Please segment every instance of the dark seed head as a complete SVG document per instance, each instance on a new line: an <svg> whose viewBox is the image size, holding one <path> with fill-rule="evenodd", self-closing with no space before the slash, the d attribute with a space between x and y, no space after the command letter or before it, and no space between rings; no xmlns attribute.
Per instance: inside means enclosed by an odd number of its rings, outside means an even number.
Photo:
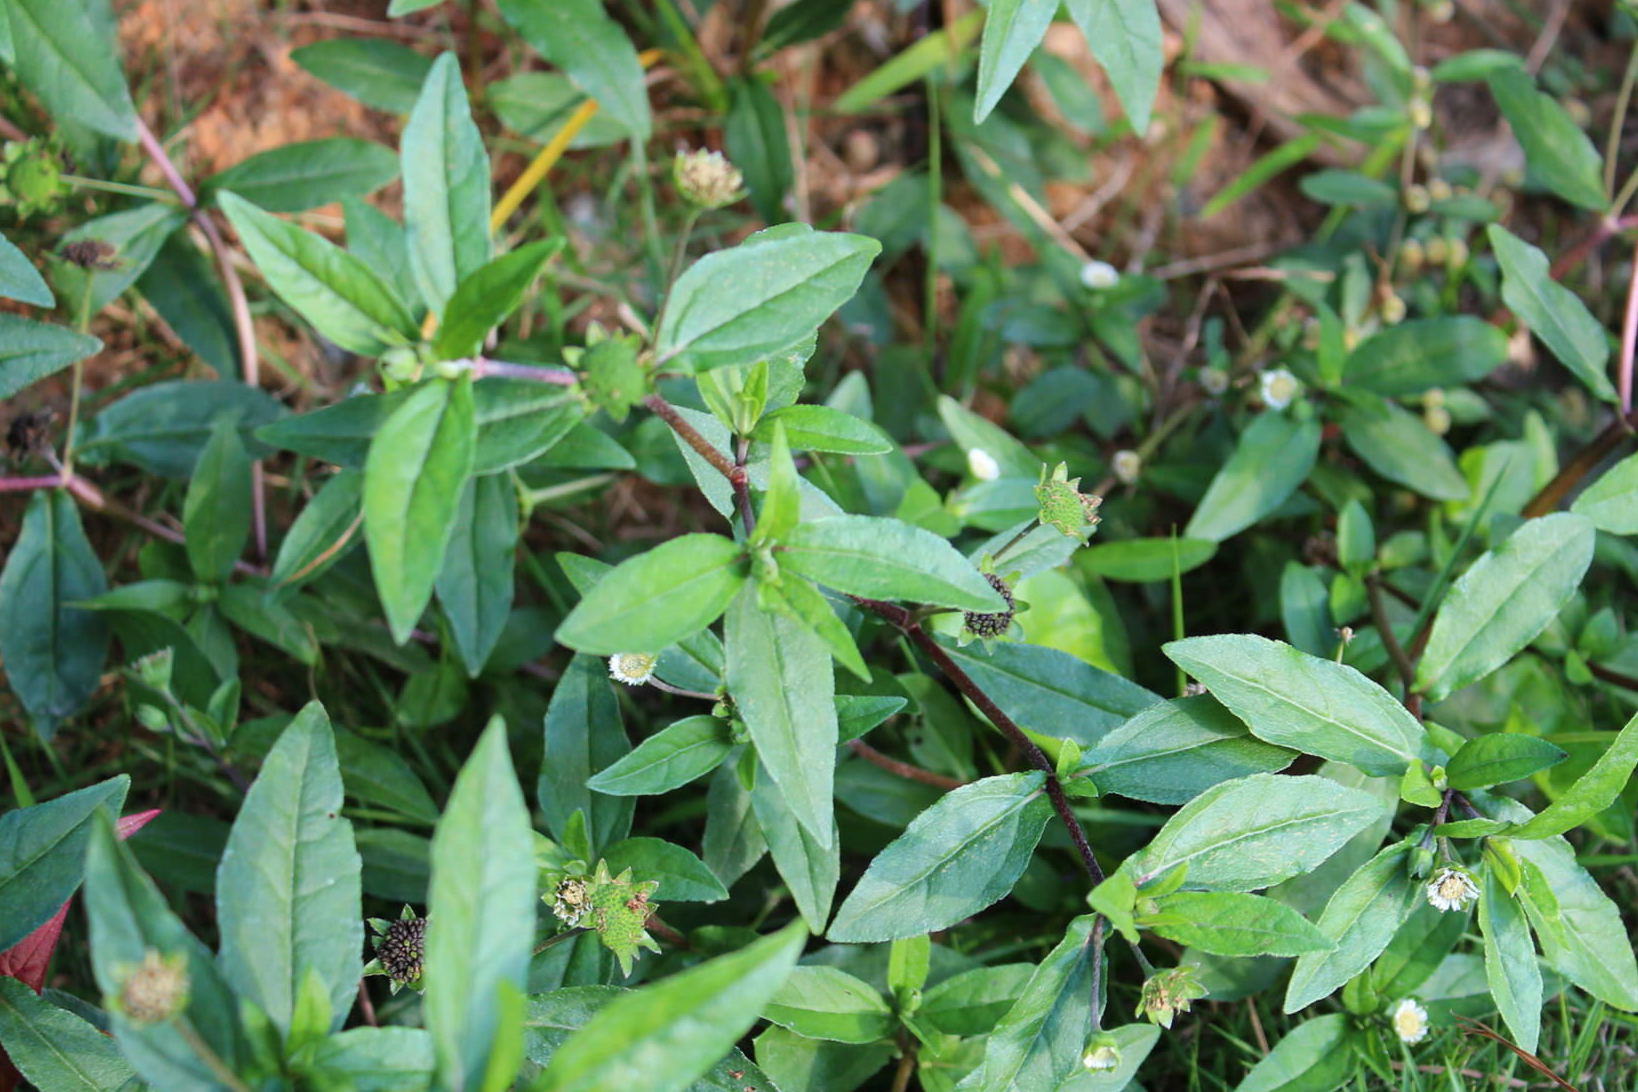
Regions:
<svg viewBox="0 0 1638 1092"><path fill-rule="evenodd" d="M998 637L1005 633L1013 620L1015 600L1005 581L993 574L984 574L987 581L1000 594L1007 604L1007 608L1004 612L986 613L969 611L964 614L965 625L969 632L981 638Z"/></svg>
<svg viewBox="0 0 1638 1092"><path fill-rule="evenodd" d="M388 928L377 949L376 957L393 981L404 984L413 983L421 977L425 950L425 936L427 919L417 917L394 921Z"/></svg>

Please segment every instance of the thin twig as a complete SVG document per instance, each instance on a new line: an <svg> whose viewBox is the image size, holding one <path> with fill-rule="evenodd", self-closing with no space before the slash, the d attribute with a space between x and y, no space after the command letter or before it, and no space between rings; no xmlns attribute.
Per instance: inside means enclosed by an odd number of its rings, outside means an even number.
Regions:
<svg viewBox="0 0 1638 1092"><path fill-rule="evenodd" d="M1638 244L1635 244L1633 271L1630 275L1623 325L1617 380L1619 400L1622 416L1629 416L1633 408L1633 375L1635 348L1638 344Z"/></svg>
<svg viewBox="0 0 1638 1092"><path fill-rule="evenodd" d="M731 482L735 473L734 464L681 416L673 406L658 394L649 394L642 403L660 417L687 443L720 473Z"/></svg>
<svg viewBox="0 0 1638 1092"><path fill-rule="evenodd" d="M1403 704L1414 715L1420 717L1420 698L1414 690L1416 673L1416 667L1404 650L1392 628L1388 615L1380 577L1374 572L1365 578L1372 615L1384 648L1400 675L1404 688Z"/></svg>
<svg viewBox="0 0 1638 1092"><path fill-rule="evenodd" d="M1523 517L1527 519L1539 517L1555 510L1563 499L1595 467L1633 433L1634 419L1632 413L1618 416L1568 463L1559 472L1522 510Z"/></svg>
<svg viewBox="0 0 1638 1092"><path fill-rule="evenodd" d="M933 772L892 758L859 739L848 740L847 746L854 754L879 768L900 777L947 790L959 788L967 783L962 780Z"/></svg>
<svg viewBox="0 0 1638 1092"><path fill-rule="evenodd" d="M512 363L484 358L474 358L470 369L474 380L490 377L507 378L560 386L571 386L578 382L578 377L574 372L567 369Z"/></svg>

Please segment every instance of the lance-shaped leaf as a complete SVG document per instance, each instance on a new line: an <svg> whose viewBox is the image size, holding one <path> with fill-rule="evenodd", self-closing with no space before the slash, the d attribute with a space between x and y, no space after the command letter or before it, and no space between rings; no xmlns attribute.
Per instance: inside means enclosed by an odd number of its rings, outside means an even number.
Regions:
<svg viewBox="0 0 1638 1092"><path fill-rule="evenodd" d="M185 499L183 520L188 558L195 578L201 583L220 584L230 576L251 530L251 467L234 418L224 415L217 418L210 437L196 464Z"/></svg>
<svg viewBox="0 0 1638 1092"><path fill-rule="evenodd" d="M82 1018L43 999L15 978L0 977L0 1038L13 1064L34 1087L59 1092L117 1092L136 1075L114 1041Z"/></svg>
<svg viewBox="0 0 1638 1092"><path fill-rule="evenodd" d="M941 536L899 520L856 515L845 515L799 524L783 536L776 555L780 565L840 591L869 598L900 600L972 611L999 612L1008 607L977 569Z"/></svg>
<svg viewBox="0 0 1638 1092"><path fill-rule="evenodd" d="M1433 700L1440 700L1502 666L1546 628L1576 590L1591 562L1596 534L1592 522L1574 513L1560 513L1525 522L1502 544L1480 558L1455 583L1441 605L1416 674L1415 686Z"/></svg>
<svg viewBox="0 0 1638 1092"><path fill-rule="evenodd" d="M987 1035L995 1027L1025 990L1036 969L1030 963L1009 963L976 968L954 975L927 989L920 1008L914 1013L917 1019L944 1033L959 1036Z"/></svg>
<svg viewBox="0 0 1638 1092"><path fill-rule="evenodd" d="M557 0L545 4L524 0L500 0L501 15L535 49L553 65L564 70L575 83L632 136L645 139L651 131L651 117L641 63L629 38L597 0Z"/></svg>
<svg viewBox="0 0 1638 1092"><path fill-rule="evenodd" d="M1520 902L1507 890L1492 868L1487 866L1483 871L1477 914L1483 941L1486 978L1501 1014L1518 1046L1531 1053L1535 1052L1539 1037L1543 996L1543 982L1525 912Z"/></svg>
<svg viewBox="0 0 1638 1092"><path fill-rule="evenodd" d="M1085 915L1072 921L1064 937L1037 967L1020 997L987 1039L982 1067L973 1092L1029 1092L1036 1089L1056 1089L1065 1078L1081 1068L1081 1059L1091 1027L1092 931L1096 915Z"/></svg>
<svg viewBox="0 0 1638 1092"><path fill-rule="evenodd" d="M878 854L844 903L827 935L838 942L866 942L891 940L944 929L1004 898L1026 867L1053 811L1044 791L1045 774L1033 771L987 778L951 791L916 818L903 834Z"/></svg>
<svg viewBox="0 0 1638 1092"><path fill-rule="evenodd" d="M1292 908L1271 898L1242 893L1177 891L1160 899L1158 913L1141 917L1138 924L1176 942L1218 955L1235 956L1273 955L1294 956L1327 949L1333 944L1317 927Z"/></svg>
<svg viewBox="0 0 1638 1092"><path fill-rule="evenodd" d="M822 932L829 920L840 873L840 845L833 816L827 841L816 838L798 821L785 796L764 767L759 765L756 781L751 794L751 805L760 834L745 849L756 848L758 857L764 843L808 927L817 934ZM724 769L736 785L738 777L732 769Z"/></svg>
<svg viewBox="0 0 1638 1092"><path fill-rule="evenodd" d="M681 358L698 370L765 359L813 334L819 325L852 296L881 245L873 239L844 233L815 232L801 225L785 225L758 233L736 247L711 254L694 263L673 285L655 348L661 362Z"/></svg>
<svg viewBox="0 0 1638 1092"><path fill-rule="evenodd" d="M521 247L491 261L465 277L449 298L434 340L434 351L445 360L466 356L479 351L487 335L516 309L530 285L546 264L563 246L562 239L547 239Z"/></svg>
<svg viewBox="0 0 1638 1092"><path fill-rule="evenodd" d="M1565 200L1587 209L1602 210L1609 203L1601 183L1602 161L1592 142L1554 97L1536 90L1534 77L1520 67L1506 66L1489 73L1486 78L1491 91L1523 149L1531 169L1543 183Z"/></svg>
<svg viewBox="0 0 1638 1092"><path fill-rule="evenodd" d="M1628 535L1638 533L1638 454L1622 460L1602 473L1595 482L1578 496L1572 506L1572 511L1591 519L1599 530L1615 534Z"/></svg>
<svg viewBox="0 0 1638 1092"><path fill-rule="evenodd" d="M897 1021L886 1001L871 985L837 968L825 966L800 966L793 969L762 1013L765 1019L810 1038L857 1044L869 1043L889 1037Z"/></svg>
<svg viewBox="0 0 1638 1092"><path fill-rule="evenodd" d="M595 849L626 836L634 810L632 800L593 789L587 782L628 755L629 746L604 661L593 656L579 655L573 657L553 692L544 720L543 764L537 786L537 798L550 830L562 840L576 811L583 813L588 838Z"/></svg>
<svg viewBox="0 0 1638 1092"><path fill-rule="evenodd" d="M1148 126L1164 63L1159 12L1153 0L1068 0L1067 7L1098 62L1104 69L1136 134L1143 135Z"/></svg>
<svg viewBox="0 0 1638 1092"><path fill-rule="evenodd" d="M371 142L346 137L286 144L252 156L206 179L201 186L202 198L226 189L270 212L297 212L368 193L390 182L398 173L398 161L389 148Z"/></svg>
<svg viewBox="0 0 1638 1092"><path fill-rule="evenodd" d="M472 466L475 428L470 378L453 381L434 379L414 391L375 432L366 461L363 495L364 523L373 576L395 642L406 642L433 592L456 521L463 490Z"/></svg>
<svg viewBox="0 0 1638 1092"><path fill-rule="evenodd" d="M1347 1042L1350 1036L1349 1015L1342 1013L1332 1013L1305 1021L1280 1040L1269 1053L1257 1063L1236 1088L1234 1092L1284 1092L1295 1089L1335 1089L1343 1087L1357 1063L1354 1051Z"/></svg>
<svg viewBox="0 0 1638 1092"><path fill-rule="evenodd" d="M0 817L0 902L7 910L0 924L0 953L11 948L56 914L77 889L84 874L84 856L96 814L101 811L114 819L118 814L131 780L127 775L120 775L35 806L10 810Z"/></svg>
<svg viewBox="0 0 1638 1092"><path fill-rule="evenodd" d="M985 22L980 51L976 98L974 106L974 122L981 122L989 115L1030 55L1041 42L1059 7L1058 0L992 0Z"/></svg>
<svg viewBox="0 0 1638 1092"><path fill-rule="evenodd" d="M499 640L511 612L515 588L513 574L519 527L518 499L512 482L503 474L469 478L456 511L453 533L435 583L438 598L469 676L479 675Z"/></svg>
<svg viewBox="0 0 1638 1092"><path fill-rule="evenodd" d="M1384 850L1358 870L1334 892L1317 921L1318 929L1333 946L1299 956L1285 996L1284 1011L1290 1013L1324 997L1366 968L1385 949L1423 894L1420 887L1410 876L1407 859L1410 846L1402 842Z"/></svg>
<svg viewBox="0 0 1638 1092"><path fill-rule="evenodd" d="M1184 639L1164 645L1166 655L1205 685L1211 694L1244 722L1263 741L1351 764L1374 776L1400 775L1427 747L1425 729L1389 693L1350 667L1303 653L1283 643L1252 635L1222 635Z"/></svg>
<svg viewBox="0 0 1638 1092"><path fill-rule="evenodd" d="M404 304L366 263L319 236L284 221L231 192L222 191L217 200L239 234L248 253L275 292L324 336L345 350L374 357L395 344L403 344L416 335L416 326Z"/></svg>
<svg viewBox="0 0 1638 1092"><path fill-rule="evenodd" d="M7 239L0 235L0 297L14 299L32 306L48 308L54 306L55 301L50 288L35 266L23 252Z"/></svg>
<svg viewBox="0 0 1638 1092"><path fill-rule="evenodd" d="M411 272L427 306L440 316L458 285L490 261L492 246L489 225L491 205L489 165L480 134L473 121L458 62L452 53L443 53L432 66L402 135L401 152L405 216Z"/></svg>
<svg viewBox="0 0 1638 1092"><path fill-rule="evenodd" d="M1212 697L1204 695L1169 700L1149 707L1103 738L1096 747L1084 753L1082 772L1089 773L1100 791L1161 804L1181 805L1216 784L1248 774L1277 771L1290 764L1296 753L1251 737L1242 723Z"/></svg>
<svg viewBox="0 0 1638 1092"><path fill-rule="evenodd" d="M223 972L240 997L255 1003L281 1033L289 1033L305 977L316 972L327 993L333 1031L345 1020L358 986L362 949L361 868L349 821L341 816L343 788L331 726L322 706L313 701L298 713L268 754L237 815L217 872L216 892Z"/></svg>
<svg viewBox="0 0 1638 1092"><path fill-rule="evenodd" d="M566 617L556 632L558 642L581 651L608 655L625 652L656 652L700 631L717 619L746 581L746 566L743 547L720 535L688 534L668 541L617 566L597 583Z"/></svg>
<svg viewBox="0 0 1638 1092"><path fill-rule="evenodd" d="M431 1038L423 1029L398 1026L376 1027L363 1026L335 1034L319 1042L313 1050L313 1069L349 1081L360 1092L411 1092L429 1087L433 1063Z"/></svg>
<svg viewBox="0 0 1638 1092"><path fill-rule="evenodd" d="M557 1092L626 1092L639 1088L652 1092L681 1092L712 1068L754 1022L794 966L807 934L797 922L734 953L722 956L618 998L608 1004L555 1051L540 1084Z"/></svg>
<svg viewBox="0 0 1638 1092"><path fill-rule="evenodd" d="M108 589L105 574L82 529L77 504L64 489L35 491L24 513L21 530L0 574L0 655L12 690L29 714L40 736L48 742L63 719L75 713L96 690L108 647L109 631L106 619L99 613L68 605L95 598Z"/></svg>
<svg viewBox="0 0 1638 1092"><path fill-rule="evenodd" d="M1591 995L1627 1012L1638 1011L1638 962L1617 907L1592 876L1576 862L1574 851L1561 837L1513 842L1518 857L1541 871L1541 888L1550 893L1557 905L1525 904L1548 964Z"/></svg>
<svg viewBox="0 0 1638 1092"><path fill-rule="evenodd" d="M1476 316L1456 315L1414 319L1386 328L1364 340L1348 355L1343 380L1348 385L1392 397L1421 394L1430 389L1462 385L1482 379L1507 359L1507 337L1500 329Z"/></svg>
<svg viewBox="0 0 1638 1092"><path fill-rule="evenodd" d="M1474 738L1461 745L1447 765L1448 787L1465 791L1523 779L1563 761L1567 756L1564 751L1543 738L1512 732L1500 732Z"/></svg>
<svg viewBox="0 0 1638 1092"><path fill-rule="evenodd" d="M729 607L725 624L726 678L737 711L747 727L764 768L779 788L793 815L823 849L834 845L834 765L839 732L834 701L834 676L829 650L816 635L785 615L765 612L758 603L755 585L745 585Z"/></svg>
<svg viewBox="0 0 1638 1092"><path fill-rule="evenodd" d="M1617 394L1606 372L1610 345L1603 325L1576 294L1549 276L1549 261L1542 251L1495 224L1488 227L1488 237L1502 271L1502 300L1587 388L1604 401L1616 401Z"/></svg>
<svg viewBox="0 0 1638 1092"><path fill-rule="evenodd" d="M535 871L529 815L508 753L505 723L494 717L460 772L434 836L425 963L427 985L424 1006L426 1024L433 1040L438 1087L458 1090L497 1087L486 1080L486 1068L513 990L520 994L527 976L535 923Z"/></svg>
<svg viewBox="0 0 1638 1092"><path fill-rule="evenodd" d="M1256 523L1281 505L1306 479L1315 462L1320 448L1321 430L1318 421L1297 421L1282 413L1264 413L1244 432L1233 454L1217 472L1183 534L1187 538L1221 541Z"/></svg>
<svg viewBox="0 0 1638 1092"><path fill-rule="evenodd" d="M1377 797L1323 777L1256 774L1221 784L1205 791L1172 816L1131 866L1140 885L1181 865L1187 865L1186 887L1207 890L1252 891L1267 887L1313 868L1383 814L1388 805Z"/></svg>
<svg viewBox="0 0 1638 1092"><path fill-rule="evenodd" d="M97 19L93 5L42 0L8 0L2 19L8 21L12 40L16 43L15 56L6 58L23 84L32 90L55 118L70 121L122 141L133 141L137 134L137 117L126 85L111 20Z"/></svg>
<svg viewBox="0 0 1638 1092"><path fill-rule="evenodd" d="M1615 737L1610 746L1588 770L1542 812L1508 832L1509 837L1527 839L1546 838L1572 829L1611 805L1627 784L1638 761L1638 716L1634 716Z"/></svg>
<svg viewBox="0 0 1638 1092"><path fill-rule="evenodd" d="M1001 642L986 650L977 642L961 648L953 641L944 640L945 651L1007 715L1027 729L1054 739L1068 737L1085 746L1096 745L1106 734L1161 700L1157 695L1138 684L1090 664L1060 649L1020 642Z"/></svg>
<svg viewBox="0 0 1638 1092"><path fill-rule="evenodd" d="M591 778L588 787L602 793L621 796L659 794L673 790L715 769L733 748L733 740L726 724L715 716L697 715L676 722L644 740L630 752Z"/></svg>

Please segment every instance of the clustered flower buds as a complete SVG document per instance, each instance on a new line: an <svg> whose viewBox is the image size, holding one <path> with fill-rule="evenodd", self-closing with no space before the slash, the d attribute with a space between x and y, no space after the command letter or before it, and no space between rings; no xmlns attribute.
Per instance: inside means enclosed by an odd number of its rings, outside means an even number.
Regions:
<svg viewBox="0 0 1638 1092"><path fill-rule="evenodd" d="M1391 1012L1390 1019L1395 1032L1401 1041L1408 1044L1418 1043L1426 1037L1429 1031L1428 1012L1414 998L1405 998L1398 1002Z"/></svg>
<svg viewBox="0 0 1638 1092"><path fill-rule="evenodd" d="M653 677L658 655L646 653L624 652L612 655L609 660L609 673L612 678L629 686L646 685Z"/></svg>
<svg viewBox="0 0 1638 1092"><path fill-rule="evenodd" d="M687 201L703 209L718 209L734 203L745 196L742 172L737 169L719 152L698 149L690 153L678 152L673 162L673 180L678 190Z"/></svg>
<svg viewBox="0 0 1638 1092"><path fill-rule="evenodd" d="M1185 964L1153 975L1144 982L1136 1013L1165 1028L1170 1028L1175 1014L1189 1011L1193 1000L1205 997L1208 991L1198 980L1195 966Z"/></svg>
<svg viewBox="0 0 1638 1092"><path fill-rule="evenodd" d="M1464 911L1479 897L1479 890L1472 877L1464 870L1454 867L1445 867L1438 872L1426 888L1426 896L1429 903L1442 912Z"/></svg>
<svg viewBox="0 0 1638 1092"><path fill-rule="evenodd" d="M125 971L116 1004L119 1011L134 1022L150 1024L167 1022L179 1015L186 1006L190 988L186 954L164 955L152 948L145 950L142 963Z"/></svg>
<svg viewBox="0 0 1638 1092"><path fill-rule="evenodd" d="M992 573L984 573L985 578L1007 603L1007 610L1000 612L989 613L969 611L964 613L964 625L968 632L979 638L993 638L1003 636L1010 627L1014 616L1015 600L1006 581Z"/></svg>
<svg viewBox="0 0 1638 1092"><path fill-rule="evenodd" d="M389 979L392 994L406 986L418 990L423 988L426 931L429 919L417 916L406 904L397 920L369 919L370 928L378 935L372 938L376 956L364 968L365 975L386 975Z"/></svg>

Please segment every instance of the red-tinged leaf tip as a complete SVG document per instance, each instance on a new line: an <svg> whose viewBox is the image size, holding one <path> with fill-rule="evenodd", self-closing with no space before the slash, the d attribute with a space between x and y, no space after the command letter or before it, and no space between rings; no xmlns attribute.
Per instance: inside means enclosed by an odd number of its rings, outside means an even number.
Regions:
<svg viewBox="0 0 1638 1092"><path fill-rule="evenodd" d="M121 817L116 823L116 833L120 840L124 841L139 831L152 820L160 815L162 809L152 809L147 811Z"/></svg>
<svg viewBox="0 0 1638 1092"><path fill-rule="evenodd" d="M71 901L64 904L54 916L12 947L0 953L0 976L16 977L37 994L41 992L48 964L62 930Z"/></svg>

